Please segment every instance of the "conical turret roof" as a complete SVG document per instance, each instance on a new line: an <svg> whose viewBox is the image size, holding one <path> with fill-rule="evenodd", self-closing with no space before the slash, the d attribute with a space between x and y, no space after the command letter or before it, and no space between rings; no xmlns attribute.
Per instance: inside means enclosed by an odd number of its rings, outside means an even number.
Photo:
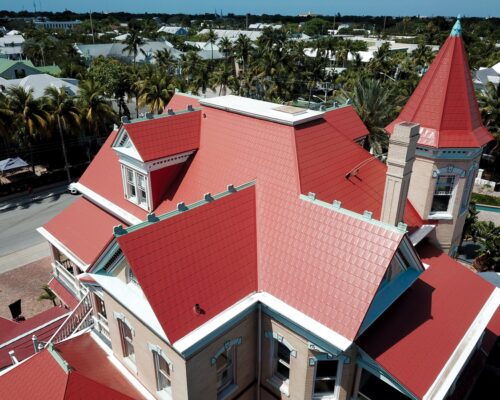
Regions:
<svg viewBox="0 0 500 400"><path fill-rule="evenodd" d="M441 148L474 148L481 147L493 139L491 135L483 125L474 90L465 49L462 37L462 31L459 16L449 36L397 119L385 128L390 135L397 123L408 121L421 124L419 145Z"/></svg>

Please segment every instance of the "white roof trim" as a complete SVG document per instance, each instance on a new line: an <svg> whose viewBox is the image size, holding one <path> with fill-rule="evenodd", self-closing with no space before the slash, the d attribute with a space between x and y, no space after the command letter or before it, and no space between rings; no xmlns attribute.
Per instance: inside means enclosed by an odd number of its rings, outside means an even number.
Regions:
<svg viewBox="0 0 500 400"><path fill-rule="evenodd" d="M97 274L87 274L85 275L80 275L79 277L89 276L102 287L104 291L105 291L130 312L140 321L158 335L162 339L169 343L168 339L152 308L146 298L142 293L142 291L133 289L128 285L116 277Z"/></svg>
<svg viewBox="0 0 500 400"><path fill-rule="evenodd" d="M93 203L109 212L111 214L130 225L134 225L142 222L142 220L128 212L123 209L90 189L80 183L74 183L74 188L84 195L84 197L91 201Z"/></svg>
<svg viewBox="0 0 500 400"><path fill-rule="evenodd" d="M427 392L423 397L423 400L431 399L438 400L445 398L450 388L463 368L487 326L500 304L500 289L495 288L490 296L456 348L439 374L436 379Z"/></svg>
<svg viewBox="0 0 500 400"><path fill-rule="evenodd" d="M139 381L124 365L120 363L112 351L102 340L95 332L91 331L90 334L92 338L101 348L106 354L108 359L113 365L144 397L146 399L151 400L155 400L155 398Z"/></svg>
<svg viewBox="0 0 500 400"><path fill-rule="evenodd" d="M427 225L423 225L417 230L410 235L409 234L409 238L413 246L415 246L419 243L431 232L435 229L435 225L429 225L425 224Z"/></svg>
<svg viewBox="0 0 500 400"><path fill-rule="evenodd" d="M39 330L52 324L63 318L67 318L68 316L71 312L67 312L67 313L61 315L30 330L26 332L25 332L20 335L0 344L0 349L1 349L13 343L18 340L34 333Z"/></svg>
<svg viewBox="0 0 500 400"><path fill-rule="evenodd" d="M54 236L48 231L44 227L40 227L36 229L41 235L55 247L64 254L84 272L91 266L87 264L82 260L74 253Z"/></svg>
<svg viewBox="0 0 500 400"><path fill-rule="evenodd" d="M341 350L344 351L352 344L352 341L313 319L270 294L265 292L258 292L247 297L220 313L173 344L174 349L182 353L244 311L258 302L260 302L286 318L301 326L301 327Z"/></svg>
<svg viewBox="0 0 500 400"><path fill-rule="evenodd" d="M321 118L324 114L324 112L303 109L301 113L293 114L277 110L283 105L232 95L223 96L200 100L200 105L221 109L230 112L287 125L294 126Z"/></svg>

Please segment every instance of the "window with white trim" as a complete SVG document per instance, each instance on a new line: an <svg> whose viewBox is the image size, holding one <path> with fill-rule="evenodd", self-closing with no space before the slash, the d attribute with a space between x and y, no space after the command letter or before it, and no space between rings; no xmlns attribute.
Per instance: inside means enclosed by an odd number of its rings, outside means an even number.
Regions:
<svg viewBox="0 0 500 400"><path fill-rule="evenodd" d="M157 390L158 392L162 392L162 391L171 396L171 368L169 363L160 353L156 351L152 351L153 355L155 370Z"/></svg>
<svg viewBox="0 0 500 400"><path fill-rule="evenodd" d="M122 319L117 319L118 323L123 355L123 357L127 358L135 364L135 352L133 342L133 336L131 327Z"/></svg>
<svg viewBox="0 0 500 400"><path fill-rule="evenodd" d="M148 180L147 176L126 166L122 166L124 183L124 193L126 198L130 201L142 207L143 208L148 209Z"/></svg>
<svg viewBox="0 0 500 400"><path fill-rule="evenodd" d="M316 366L315 373L313 395L314 400L324 399L328 399L333 398L335 392L339 362L338 360L334 359L325 359L321 360L316 360L315 363Z"/></svg>
<svg viewBox="0 0 500 400"><path fill-rule="evenodd" d="M225 393L226 389L230 387L235 384L236 346L233 346L227 350L223 352L218 356L215 364L217 373L217 395L220 399Z"/></svg>
<svg viewBox="0 0 500 400"><path fill-rule="evenodd" d="M451 201L455 184L456 175L438 175L436 181L433 199L431 209L431 213L450 212L451 205Z"/></svg>

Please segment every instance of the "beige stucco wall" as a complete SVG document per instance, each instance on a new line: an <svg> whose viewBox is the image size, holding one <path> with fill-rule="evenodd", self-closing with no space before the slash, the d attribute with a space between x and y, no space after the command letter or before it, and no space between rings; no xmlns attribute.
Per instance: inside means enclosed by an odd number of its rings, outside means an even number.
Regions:
<svg viewBox="0 0 500 400"><path fill-rule="evenodd" d="M432 176L433 170L438 169L445 168L451 165L468 172L474 162L480 159L470 160L434 160L421 157L417 157L414 164L413 169L408 197L420 216L426 221L429 217L433 198L433 194L436 182L436 178ZM436 228L433 237L443 250L448 251L454 246L459 244L464 223L466 213L460 214L460 207L467 179L467 175L464 177L457 177L456 186L452 201L452 220L439 219L439 220L429 219L430 223L436 223Z"/></svg>
<svg viewBox="0 0 500 400"><path fill-rule="evenodd" d="M137 378L152 394L159 398L156 392L156 381L153 357L152 351L148 348L148 343L159 346L173 364L173 369L171 373L172 395L174 399L184 400L188 398L187 393L186 368L184 360L161 339L150 330L139 320L125 308L109 295L105 292L104 297L111 340L113 353ZM114 316L114 312L122 313L131 324L134 330L134 346L136 362L134 367L124 359L122 351L118 322Z"/></svg>

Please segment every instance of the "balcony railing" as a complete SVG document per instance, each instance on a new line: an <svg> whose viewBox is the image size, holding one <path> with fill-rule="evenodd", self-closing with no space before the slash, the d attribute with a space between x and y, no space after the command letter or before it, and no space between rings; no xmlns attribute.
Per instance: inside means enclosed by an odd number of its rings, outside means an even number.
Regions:
<svg viewBox="0 0 500 400"><path fill-rule="evenodd" d="M94 327L95 328L106 338L110 341L111 341L110 335L109 332L109 328L107 318L105 318L102 314L98 313L97 312L97 316L93 316L96 323Z"/></svg>
<svg viewBox="0 0 500 400"><path fill-rule="evenodd" d="M65 321L54 334L47 343L46 346L51 343L57 343L69 337L80 330L90 327L93 323L92 312L92 303L90 297L90 293L87 293L71 313Z"/></svg>
<svg viewBox="0 0 500 400"><path fill-rule="evenodd" d="M56 260L53 263L53 273L56 278L69 290L79 299L81 299L87 294L88 290L84 286L80 284L79 280L67 269L65 265L73 264L70 260L66 260L62 263ZM72 268L76 268L74 265Z"/></svg>

